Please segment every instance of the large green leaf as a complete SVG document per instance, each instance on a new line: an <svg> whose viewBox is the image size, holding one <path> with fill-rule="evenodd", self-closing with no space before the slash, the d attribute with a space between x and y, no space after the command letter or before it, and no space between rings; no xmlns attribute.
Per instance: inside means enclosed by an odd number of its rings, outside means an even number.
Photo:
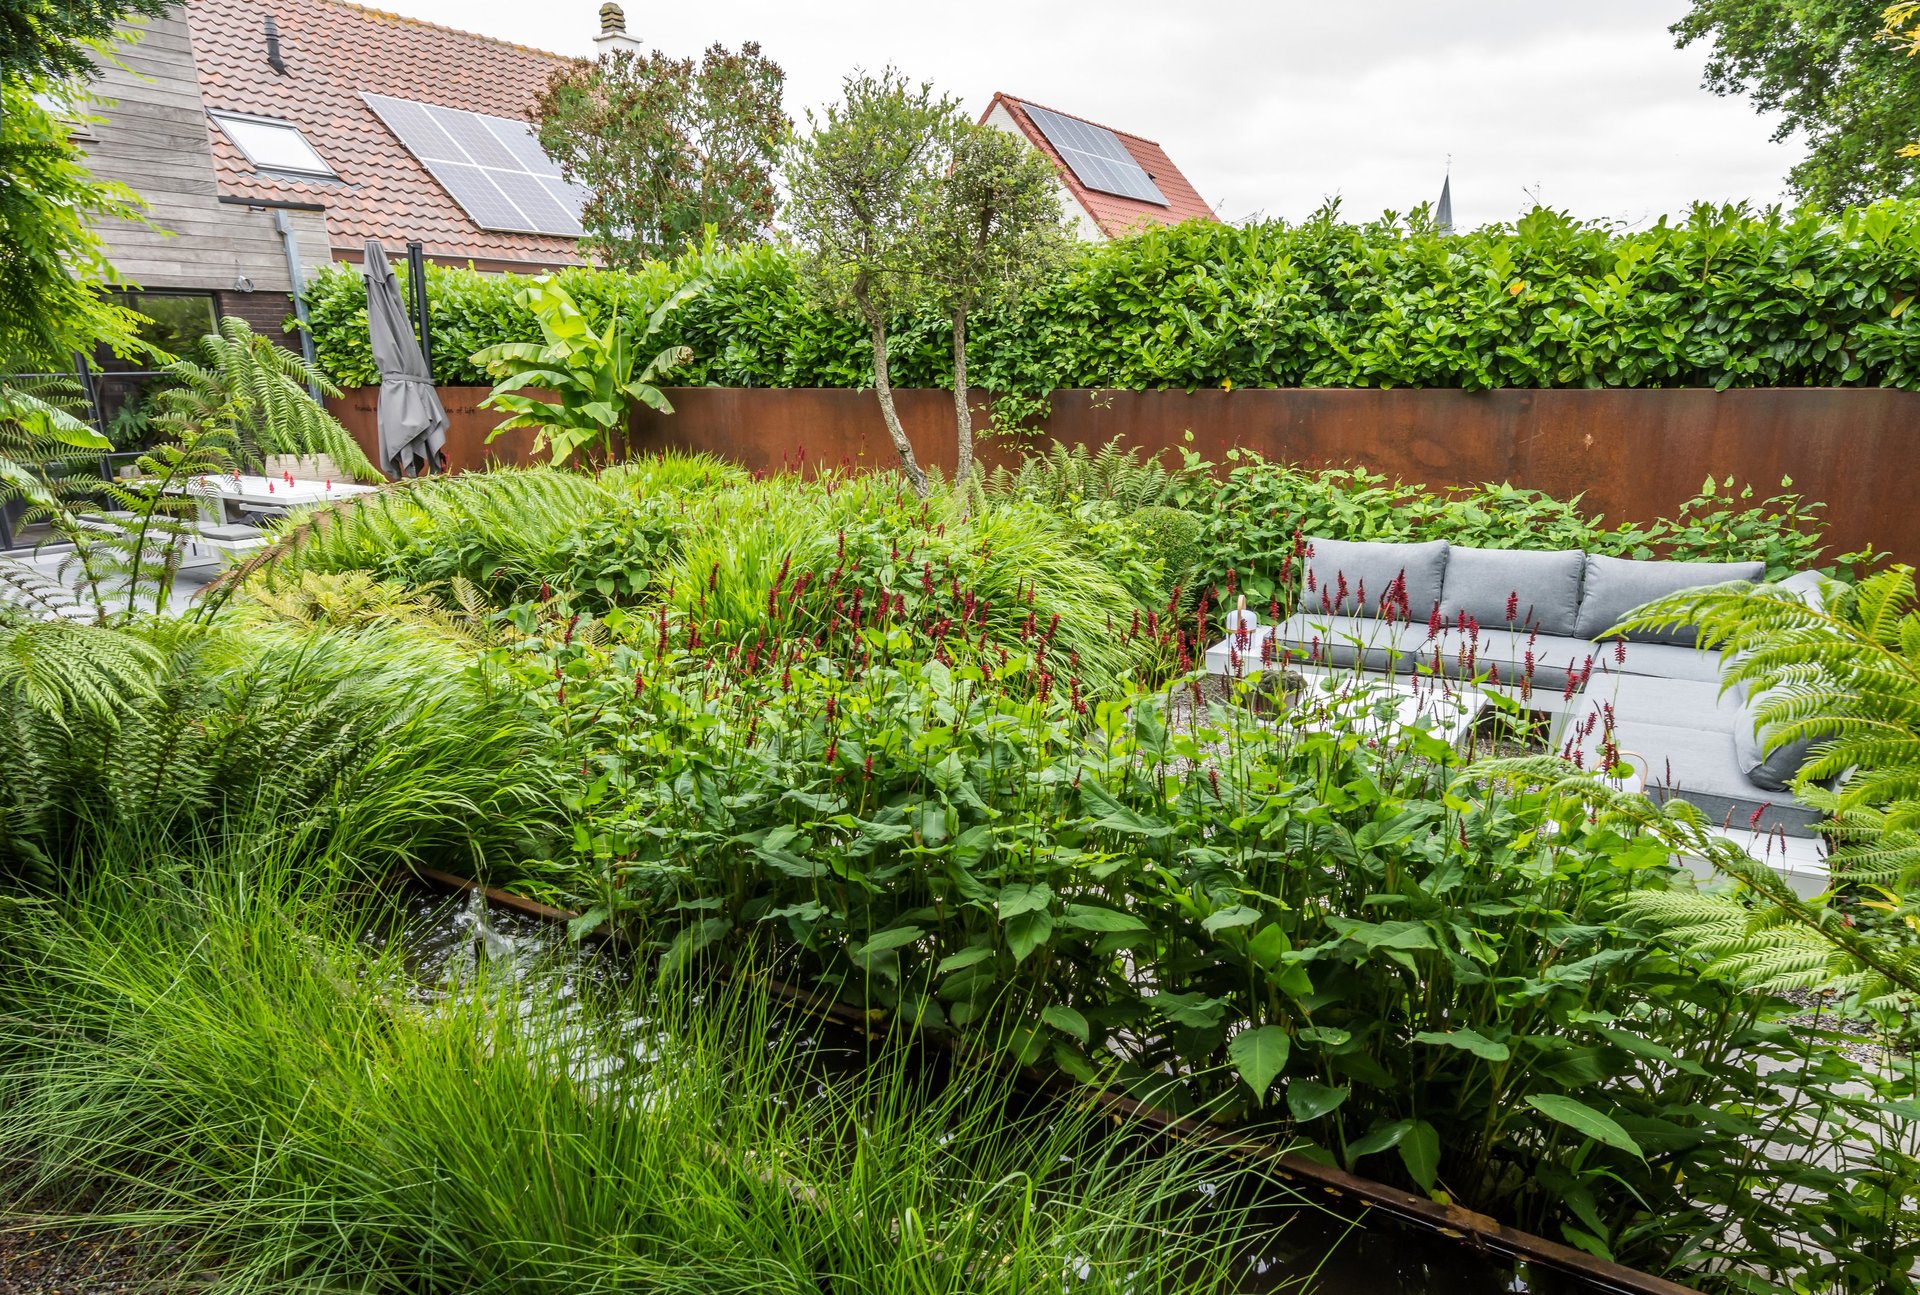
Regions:
<svg viewBox="0 0 1920 1295"><path fill-rule="evenodd" d="M1171 834L1174 829L1171 824L1141 814L1121 803L1094 779L1088 778L1083 781L1081 793L1089 812L1097 816L1095 827L1124 834L1157 838Z"/></svg>
<svg viewBox="0 0 1920 1295"><path fill-rule="evenodd" d="M1556 1094L1529 1095L1525 1100L1527 1104L1548 1117L1596 1141L1643 1159L1644 1152L1634 1138L1612 1118L1570 1097Z"/></svg>
<svg viewBox="0 0 1920 1295"><path fill-rule="evenodd" d="M1228 1046L1229 1059L1241 1077L1262 1101L1274 1080L1284 1068L1290 1052L1290 1040L1283 1026L1269 1024L1242 1031L1234 1036Z"/></svg>
<svg viewBox="0 0 1920 1295"><path fill-rule="evenodd" d="M1476 1030L1468 1027L1446 1032L1422 1032L1413 1036L1415 1042L1451 1047L1469 1052L1485 1060L1496 1062L1508 1061L1511 1054L1507 1045L1490 1039Z"/></svg>
<svg viewBox="0 0 1920 1295"><path fill-rule="evenodd" d="M1288 1108L1295 1121L1303 1123L1319 1118L1340 1106L1347 1098L1349 1090L1346 1086L1332 1087L1311 1079L1293 1079L1288 1082L1286 1093Z"/></svg>

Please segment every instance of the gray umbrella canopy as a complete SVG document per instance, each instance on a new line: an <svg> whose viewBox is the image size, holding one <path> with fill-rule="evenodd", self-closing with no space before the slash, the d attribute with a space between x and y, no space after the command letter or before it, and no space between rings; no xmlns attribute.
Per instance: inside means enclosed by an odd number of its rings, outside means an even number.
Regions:
<svg viewBox="0 0 1920 1295"><path fill-rule="evenodd" d="M380 467L392 476L415 476L434 471L442 461L448 421L410 322L385 251L377 241L367 241L362 273L366 282L371 349L381 374L378 416Z"/></svg>

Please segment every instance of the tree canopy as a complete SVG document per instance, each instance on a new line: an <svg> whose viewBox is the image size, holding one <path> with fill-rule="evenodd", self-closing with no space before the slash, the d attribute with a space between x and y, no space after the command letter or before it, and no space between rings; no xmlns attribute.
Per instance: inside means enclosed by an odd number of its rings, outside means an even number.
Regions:
<svg viewBox="0 0 1920 1295"><path fill-rule="evenodd" d="M1794 195L1829 211L1886 197L1920 194L1920 161L1901 150L1913 141L1920 118L1920 61L1881 35L1885 0L1798 0L1790 5L1773 0L1692 0L1691 10L1670 29L1682 48L1702 42L1710 46L1705 85L1720 95L1748 94L1759 109L1781 114L1776 140L1804 134L1809 152L1787 177Z"/></svg>
<svg viewBox="0 0 1920 1295"><path fill-rule="evenodd" d="M139 317L109 302L97 289L116 278L94 224L105 217L139 218L140 200L128 189L94 179L69 139L67 119L83 110L63 86L11 76L0 80L0 372L65 367L73 351L92 352L97 343L129 355L141 347L134 334Z"/></svg>
<svg viewBox="0 0 1920 1295"><path fill-rule="evenodd" d="M568 179L590 190L582 215L591 248L609 264L628 267L675 253L711 228L722 242L737 243L765 236L776 208L773 170L792 125L783 108L784 72L749 41L735 53L717 43L706 50L699 63L654 52L612 51L589 63L570 63L557 70L536 103L540 142Z"/></svg>
<svg viewBox="0 0 1920 1295"><path fill-rule="evenodd" d="M113 38L118 24L127 17L158 17L169 8L173 0L0 0L0 78L43 77L55 79L85 77L93 70L89 51Z"/></svg>

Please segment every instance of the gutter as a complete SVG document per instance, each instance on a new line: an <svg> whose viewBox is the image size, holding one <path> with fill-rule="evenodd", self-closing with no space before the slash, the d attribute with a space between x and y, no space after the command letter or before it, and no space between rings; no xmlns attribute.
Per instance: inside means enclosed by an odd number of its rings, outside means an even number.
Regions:
<svg viewBox="0 0 1920 1295"><path fill-rule="evenodd" d="M301 351L307 366L317 366L317 356L310 324L296 233L287 214L288 209L325 209L301 204L276 204L274 211L274 227L281 239L291 286L291 293L295 314L299 327ZM310 393L317 402L322 400L324 394L317 379L310 379L307 385Z"/></svg>

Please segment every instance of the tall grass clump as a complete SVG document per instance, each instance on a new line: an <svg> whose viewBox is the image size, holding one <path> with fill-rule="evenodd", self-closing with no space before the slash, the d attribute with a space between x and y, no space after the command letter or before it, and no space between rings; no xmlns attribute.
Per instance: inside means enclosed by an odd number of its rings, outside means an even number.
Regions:
<svg viewBox="0 0 1920 1295"><path fill-rule="evenodd" d="M54 1206L84 1203L101 1226L163 1228L189 1239L223 1290L782 1292L1194 1291L1228 1289L1230 1259L1252 1238L1244 1217L1205 1205L1200 1183L1228 1184L1255 1171L1211 1168L1185 1151L1101 1142L1093 1115L1027 1107L995 1079L941 1085L886 1051L855 1078L836 1078L746 983L654 992L651 987L493 976L483 963L468 982L416 996L403 957L357 939L380 905L264 849L177 860L125 839L79 894L13 910L0 946L0 1134L24 1189Z"/></svg>

